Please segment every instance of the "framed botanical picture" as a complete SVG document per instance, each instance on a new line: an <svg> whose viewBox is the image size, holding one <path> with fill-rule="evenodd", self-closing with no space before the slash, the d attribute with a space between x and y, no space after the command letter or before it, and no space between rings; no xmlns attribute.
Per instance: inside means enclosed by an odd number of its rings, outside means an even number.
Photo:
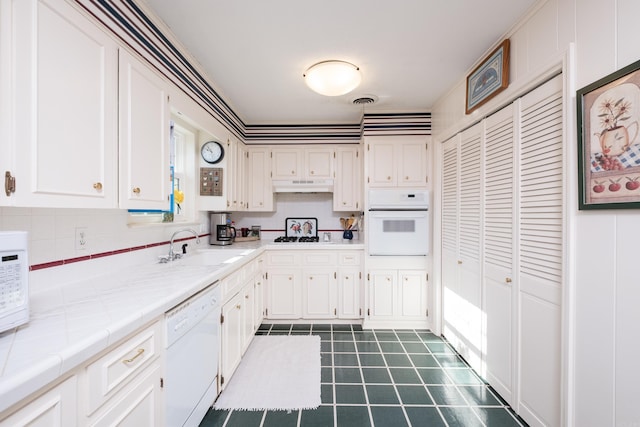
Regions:
<svg viewBox="0 0 640 427"><path fill-rule="evenodd" d="M639 136L640 110L640 60L577 91L579 209L607 209L640 208L640 140Z"/></svg>
<svg viewBox="0 0 640 427"><path fill-rule="evenodd" d="M466 86L466 114L470 113L491 99L503 90L508 87L509 73L510 45L509 39L505 39L488 57L484 59L480 65L467 77Z"/></svg>

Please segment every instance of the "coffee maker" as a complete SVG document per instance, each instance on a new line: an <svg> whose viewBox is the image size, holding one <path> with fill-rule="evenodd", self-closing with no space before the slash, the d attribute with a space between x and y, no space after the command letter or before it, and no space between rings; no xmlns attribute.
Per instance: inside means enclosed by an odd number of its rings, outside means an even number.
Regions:
<svg viewBox="0 0 640 427"><path fill-rule="evenodd" d="M212 245L231 245L236 236L236 232L235 228L231 226L230 212L210 212L210 234L209 243Z"/></svg>

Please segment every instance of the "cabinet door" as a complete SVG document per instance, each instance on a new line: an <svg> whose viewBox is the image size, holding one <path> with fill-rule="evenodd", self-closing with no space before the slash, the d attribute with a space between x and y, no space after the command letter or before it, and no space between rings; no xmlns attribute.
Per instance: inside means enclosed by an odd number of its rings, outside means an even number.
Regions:
<svg viewBox="0 0 640 427"><path fill-rule="evenodd" d="M349 147L338 147L336 150L336 166L333 197L333 211L359 211L362 205L362 181L361 177L362 171L361 165L360 146L351 146Z"/></svg>
<svg viewBox="0 0 640 427"><path fill-rule="evenodd" d="M240 291L222 307L223 322L221 326L221 368L222 372L221 376L227 380L231 378L240 361L242 353L243 335L242 323L243 324L242 308L244 304L244 294ZM226 381L222 383L222 389L226 385Z"/></svg>
<svg viewBox="0 0 640 427"><path fill-rule="evenodd" d="M397 165L396 152L393 141L385 140L383 141L377 141L367 142L367 146L369 159L368 166L368 181L370 187L388 187L396 185Z"/></svg>
<svg viewBox="0 0 640 427"><path fill-rule="evenodd" d="M271 172L270 152L268 148L262 147L249 147L248 152L248 174L249 178L248 187L248 211L273 211L273 193L270 174Z"/></svg>
<svg viewBox="0 0 640 427"><path fill-rule="evenodd" d="M267 310L266 317L272 319L298 319L302 317L301 302L301 287L300 270L292 268L284 268L282 269L270 269L268 272L268 291Z"/></svg>
<svg viewBox="0 0 640 427"><path fill-rule="evenodd" d="M253 308L254 312L253 316L254 326L254 331L257 330L262 322L264 315L264 277L263 272L255 276L254 283L254 301Z"/></svg>
<svg viewBox="0 0 640 427"><path fill-rule="evenodd" d="M236 148L235 171L232 175L234 179L234 189L235 193L234 200L235 205L234 210L239 211L243 211L247 209L247 189L248 153L245 145L240 142L236 142Z"/></svg>
<svg viewBox="0 0 640 427"><path fill-rule="evenodd" d="M277 180L288 180L301 178L299 168L302 164L303 160L302 154L302 150L297 148L274 148L272 151L272 179Z"/></svg>
<svg viewBox="0 0 640 427"><path fill-rule="evenodd" d="M402 141L397 147L399 152L398 157L398 173L397 180L398 186L421 187L427 185L427 144L421 137L417 140L413 141Z"/></svg>
<svg viewBox="0 0 640 427"><path fill-rule="evenodd" d="M372 318L389 318L393 317L395 313L396 297L396 279L397 273L393 270L374 270L369 273L370 287L370 300L369 305L371 310L369 314Z"/></svg>
<svg viewBox="0 0 640 427"><path fill-rule="evenodd" d="M146 65L123 49L120 49L120 89L120 124L120 208L167 210L169 206L168 198L171 192L171 186L169 160L169 145L170 115L167 83Z"/></svg>
<svg viewBox="0 0 640 427"><path fill-rule="evenodd" d="M241 308L242 318L243 316L242 327L242 352L244 353L250 343L255 331L254 326L254 315L255 295L254 280L253 278L247 282L242 291L243 297L243 304Z"/></svg>
<svg viewBox="0 0 640 427"><path fill-rule="evenodd" d="M486 119L484 192L483 287L483 310L485 318L485 329L484 334L486 346L483 350L486 373L485 377L507 402L514 405L513 392L515 361L513 346L516 340L514 318L515 296L512 289L514 276L513 267L516 236L515 232L514 157L514 108L512 103Z"/></svg>
<svg viewBox="0 0 640 427"><path fill-rule="evenodd" d="M312 319L322 319L335 318L337 315L336 274L335 270L327 268L316 268L314 269L305 269L303 276L303 318Z"/></svg>
<svg viewBox="0 0 640 427"><path fill-rule="evenodd" d="M424 319L427 315L427 291L426 272L422 270L401 270L398 272L399 310L398 315L405 319L408 318L417 318Z"/></svg>
<svg viewBox="0 0 640 427"><path fill-rule="evenodd" d="M458 227L459 205L459 134L444 143L442 155L442 260L443 310L443 331L449 340L456 336L460 321L459 317L462 313L459 285L459 270L458 241L459 231Z"/></svg>
<svg viewBox="0 0 640 427"><path fill-rule="evenodd" d="M13 25L2 29L7 38L5 55L1 59L9 70L1 86L10 90L2 94L1 138L7 147L0 160L2 171L10 171L16 179L16 192L7 198L3 193L0 204L21 206L54 207L117 208L117 78L117 47L113 40L99 29L67 2L41 0L37 1L13 1L8 9Z"/></svg>
<svg viewBox="0 0 640 427"><path fill-rule="evenodd" d="M154 427L163 424L163 416L161 378L162 367L158 359L139 377L135 379L126 393L120 395L107 407L105 412L99 412L87 425L94 427L105 427L117 425L123 427Z"/></svg>
<svg viewBox="0 0 640 427"><path fill-rule="evenodd" d="M338 275L338 318L343 319L357 319L361 317L360 293L361 283L361 272L359 268L345 268L339 268Z"/></svg>
<svg viewBox="0 0 640 427"><path fill-rule="evenodd" d="M0 427L28 426L37 427L62 426L67 427L73 427L77 425L77 378L73 376L33 400L25 406L4 419L0 421Z"/></svg>
<svg viewBox="0 0 640 427"><path fill-rule="evenodd" d="M334 148L304 148L305 162L305 177L309 179L329 179L333 178L333 168Z"/></svg>

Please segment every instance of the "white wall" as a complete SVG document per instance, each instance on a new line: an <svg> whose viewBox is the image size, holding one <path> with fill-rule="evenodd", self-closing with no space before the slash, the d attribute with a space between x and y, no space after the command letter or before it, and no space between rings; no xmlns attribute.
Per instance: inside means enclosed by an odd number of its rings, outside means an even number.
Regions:
<svg viewBox="0 0 640 427"><path fill-rule="evenodd" d="M565 424L577 426L640 426L640 413L637 409L640 372L635 365L636 355L640 354L640 309L640 275L637 270L639 248L636 239L640 238L640 214L637 210L585 212L577 209L576 185L577 181L576 140L575 93L572 89L568 102L566 127L567 177L567 210L569 222L567 293L568 322L562 334L569 342L565 359ZM568 54L570 43L574 43L575 60L565 72L569 84L580 88L640 59L640 25L640 3L636 0L549 0L540 2L535 10L504 36L511 38L511 87L470 117L464 115L465 76L436 104L432 113L434 137L440 142L500 106L552 68Z"/></svg>
<svg viewBox="0 0 640 427"><path fill-rule="evenodd" d="M22 230L29 233L29 265L41 264L125 249L152 245L168 241L174 231L189 226L202 234L208 233L208 225L206 213L199 213L196 221L188 224L157 224L141 226L127 226L127 210L30 208L0 207L0 231ZM71 281L78 278L73 276L75 270L53 267L30 273L30 284L31 292L39 292L50 286L58 286L60 281ZM160 245L149 251L136 251L131 257L140 262L153 262L158 254L165 254L168 250L168 245ZM113 269L114 255L101 259L112 263L79 262L74 264L90 264L91 274L97 275L106 273ZM77 250L75 244L76 228L80 227L86 229L87 243L85 250ZM208 238L203 238L200 245L208 245ZM176 237L190 237L187 233ZM58 270L69 271L66 275ZM143 259L138 256L145 252Z"/></svg>

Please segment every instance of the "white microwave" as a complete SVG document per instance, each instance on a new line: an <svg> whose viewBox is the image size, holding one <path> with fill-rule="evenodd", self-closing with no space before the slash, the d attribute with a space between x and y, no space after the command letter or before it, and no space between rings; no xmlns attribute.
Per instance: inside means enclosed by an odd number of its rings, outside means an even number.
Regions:
<svg viewBox="0 0 640 427"><path fill-rule="evenodd" d="M28 246L27 232L21 231L0 232L0 333L21 325L29 321L29 296L28 279L29 267L27 251Z"/></svg>

